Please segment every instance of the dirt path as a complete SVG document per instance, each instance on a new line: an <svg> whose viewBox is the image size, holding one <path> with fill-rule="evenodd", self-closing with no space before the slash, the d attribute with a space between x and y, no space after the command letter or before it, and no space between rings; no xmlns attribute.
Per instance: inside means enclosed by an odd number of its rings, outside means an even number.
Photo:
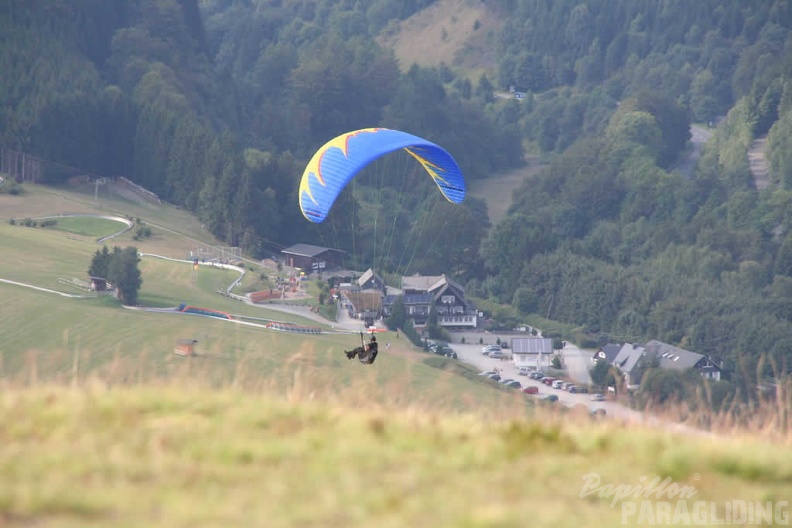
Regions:
<svg viewBox="0 0 792 528"><path fill-rule="evenodd" d="M687 177L691 177L701 154L702 147L712 136L711 132L703 128L695 126L690 126L692 149L688 154L674 169Z"/></svg>
<svg viewBox="0 0 792 528"><path fill-rule="evenodd" d="M749 167L754 179L754 185L757 190L763 190L770 186L769 168L765 154L765 148L767 137L766 135L753 140L748 152Z"/></svg>

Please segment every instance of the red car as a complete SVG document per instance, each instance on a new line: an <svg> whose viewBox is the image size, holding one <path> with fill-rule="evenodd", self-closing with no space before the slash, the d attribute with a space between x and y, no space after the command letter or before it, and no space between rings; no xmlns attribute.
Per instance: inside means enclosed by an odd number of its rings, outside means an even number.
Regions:
<svg viewBox="0 0 792 528"><path fill-rule="evenodd" d="M538 394L539 392L537 387L533 386L529 386L522 389L522 393L523 392L527 394Z"/></svg>

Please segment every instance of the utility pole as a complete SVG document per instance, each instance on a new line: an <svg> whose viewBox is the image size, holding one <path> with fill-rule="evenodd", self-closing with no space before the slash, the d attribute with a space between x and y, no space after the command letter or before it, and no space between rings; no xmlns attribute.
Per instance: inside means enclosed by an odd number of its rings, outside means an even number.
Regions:
<svg viewBox="0 0 792 528"><path fill-rule="evenodd" d="M103 177L101 178L97 178L95 181L95 191L94 200L95 206L98 205L98 191L99 185L103 185L107 183L108 179Z"/></svg>

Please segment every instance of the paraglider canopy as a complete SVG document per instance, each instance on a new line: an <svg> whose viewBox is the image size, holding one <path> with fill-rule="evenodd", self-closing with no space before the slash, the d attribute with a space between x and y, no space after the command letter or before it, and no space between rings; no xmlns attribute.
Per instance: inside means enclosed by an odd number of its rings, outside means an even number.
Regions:
<svg viewBox="0 0 792 528"><path fill-rule="evenodd" d="M299 190L299 200L302 213L310 222L319 223L324 221L337 197L349 181L364 167L377 158L402 148L421 164L428 174L435 182L445 198L452 203L460 203L465 199L466 189L462 172L450 153L432 142L405 132L382 128L368 128L342 134L331 140L317 150L304 171Z"/></svg>

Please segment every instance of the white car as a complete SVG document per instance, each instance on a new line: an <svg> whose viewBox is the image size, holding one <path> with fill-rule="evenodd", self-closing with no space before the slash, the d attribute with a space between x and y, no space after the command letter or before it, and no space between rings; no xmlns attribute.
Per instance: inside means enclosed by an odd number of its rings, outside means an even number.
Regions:
<svg viewBox="0 0 792 528"><path fill-rule="evenodd" d="M604 401L605 399L604 395L602 394L596 393L598 394L593 394L590 396L590 400L595 401Z"/></svg>

